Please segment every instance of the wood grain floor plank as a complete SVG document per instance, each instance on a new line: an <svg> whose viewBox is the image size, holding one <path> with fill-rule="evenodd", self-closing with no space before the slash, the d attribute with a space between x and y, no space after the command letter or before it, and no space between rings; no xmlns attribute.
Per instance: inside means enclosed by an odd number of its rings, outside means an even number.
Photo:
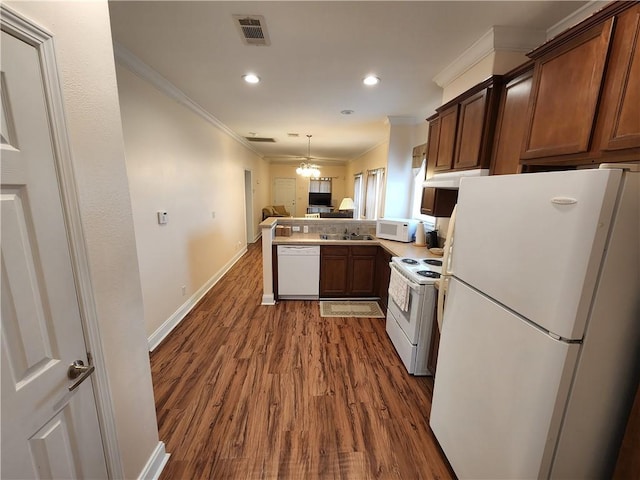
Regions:
<svg viewBox="0 0 640 480"><path fill-rule="evenodd" d="M317 301L280 302L274 306L260 306L262 269L260 244L255 244L226 274L150 356L160 436L171 456L160 479L448 479L454 477L428 426L433 383L432 378L408 376L386 335L384 319L342 318L322 318Z"/></svg>

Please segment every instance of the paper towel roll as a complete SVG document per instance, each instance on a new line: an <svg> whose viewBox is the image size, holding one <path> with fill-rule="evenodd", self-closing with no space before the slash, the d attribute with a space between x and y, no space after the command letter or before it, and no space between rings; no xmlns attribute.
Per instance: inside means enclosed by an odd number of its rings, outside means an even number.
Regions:
<svg viewBox="0 0 640 480"><path fill-rule="evenodd" d="M415 245L418 246L426 246L426 241L425 228L423 222L419 222L416 229L416 236Z"/></svg>

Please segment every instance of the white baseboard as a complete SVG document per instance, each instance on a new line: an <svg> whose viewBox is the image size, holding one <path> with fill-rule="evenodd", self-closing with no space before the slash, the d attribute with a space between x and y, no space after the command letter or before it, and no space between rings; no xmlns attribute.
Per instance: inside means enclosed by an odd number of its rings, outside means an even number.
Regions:
<svg viewBox="0 0 640 480"><path fill-rule="evenodd" d="M153 351L162 341L184 318L200 300L222 277L247 251L246 246L241 250L218 272L213 276L167 319L148 339L149 351Z"/></svg>
<svg viewBox="0 0 640 480"><path fill-rule="evenodd" d="M262 297L262 301L261 305L275 305L276 303L274 294L270 294L266 295L264 293Z"/></svg>
<svg viewBox="0 0 640 480"><path fill-rule="evenodd" d="M160 475L170 456L165 450L165 444L160 441L154 450L142 471L138 477L139 480L155 480L159 479Z"/></svg>

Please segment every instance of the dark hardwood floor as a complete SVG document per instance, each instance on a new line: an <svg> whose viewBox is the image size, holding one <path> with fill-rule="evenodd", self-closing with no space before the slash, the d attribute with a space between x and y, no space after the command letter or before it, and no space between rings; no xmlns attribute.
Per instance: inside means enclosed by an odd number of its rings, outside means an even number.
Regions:
<svg viewBox="0 0 640 480"><path fill-rule="evenodd" d="M321 318L317 301L280 302L275 306L260 306L262 291L261 248L259 244L250 245L248 251L151 355L151 361L160 436L171 456L162 474L162 479L259 479L276 478L411 479L450 478L454 477L428 426L433 384L431 378L409 376L386 335L384 319L340 318Z"/></svg>

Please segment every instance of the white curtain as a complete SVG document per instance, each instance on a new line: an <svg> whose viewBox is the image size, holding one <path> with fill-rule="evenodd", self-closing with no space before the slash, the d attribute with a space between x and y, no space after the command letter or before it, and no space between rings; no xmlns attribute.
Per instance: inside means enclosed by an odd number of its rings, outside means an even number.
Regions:
<svg viewBox="0 0 640 480"><path fill-rule="evenodd" d="M365 218L375 220L382 214L383 191L384 183L384 168L367 171L366 189L365 214Z"/></svg>
<svg viewBox="0 0 640 480"><path fill-rule="evenodd" d="M358 219L362 218L363 209L362 204L363 195L362 194L363 190L362 185L362 180L363 176L362 173L357 173L359 174L354 175L354 198L353 196L354 204L354 214L353 218Z"/></svg>
<svg viewBox="0 0 640 480"><path fill-rule="evenodd" d="M332 193L332 178L311 178L309 185L309 192L316 193Z"/></svg>

